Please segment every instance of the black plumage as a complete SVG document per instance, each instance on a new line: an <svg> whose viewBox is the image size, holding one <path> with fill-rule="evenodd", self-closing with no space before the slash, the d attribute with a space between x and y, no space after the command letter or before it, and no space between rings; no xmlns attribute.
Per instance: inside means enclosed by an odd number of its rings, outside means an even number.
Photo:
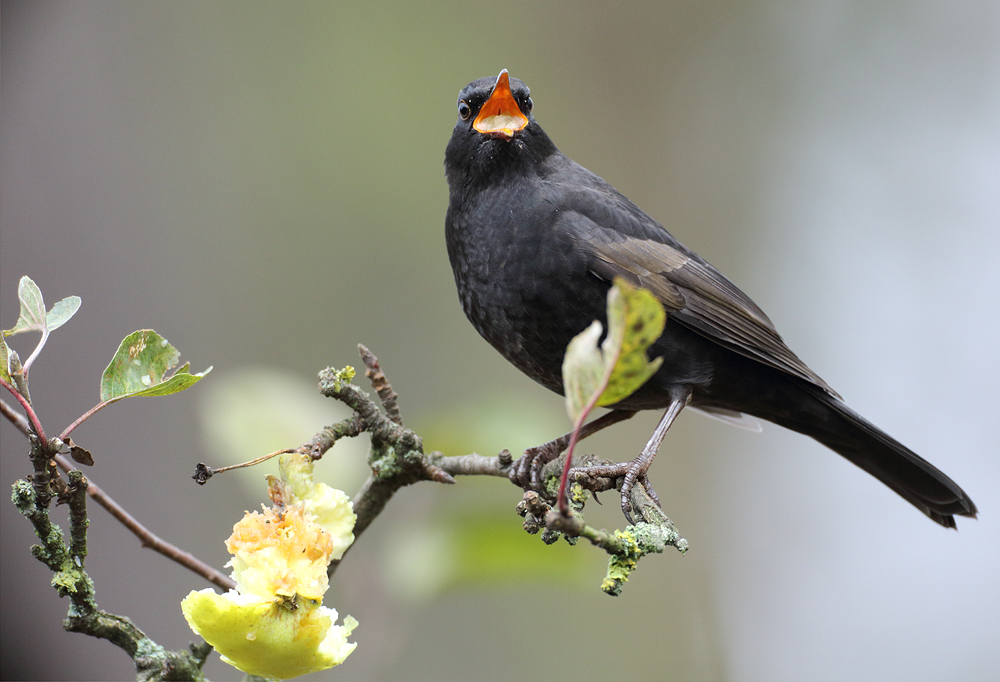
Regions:
<svg viewBox="0 0 1000 682"><path fill-rule="evenodd" d="M503 71L498 78L478 79L460 91L459 118L446 151L445 166L450 195L446 224L447 246L463 310L479 333L516 367L549 389L562 394L561 362L569 340L596 319L604 321L606 297L612 277L619 276L656 294L669 314L664 332L648 354L665 358L659 371L640 390L612 408L620 413L609 424L638 410L665 409L665 415L643 454L617 472L626 476L622 502L629 486L643 477L665 431L686 404L721 416L753 415L814 438L885 483L937 523L954 528L954 515L976 516L976 507L962 489L943 473L856 413L787 347L764 312L710 264L678 242L664 228L606 182L560 153L532 116L529 88Z"/></svg>

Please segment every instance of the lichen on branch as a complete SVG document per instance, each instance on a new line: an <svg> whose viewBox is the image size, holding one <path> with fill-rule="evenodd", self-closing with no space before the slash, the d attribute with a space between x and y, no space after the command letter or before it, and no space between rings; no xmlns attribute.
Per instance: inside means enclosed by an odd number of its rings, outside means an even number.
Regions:
<svg viewBox="0 0 1000 682"><path fill-rule="evenodd" d="M17 509L32 525L41 544L31 547L31 553L54 572L52 583L60 597L69 597L70 604L64 626L66 630L105 639L122 649L134 660L138 680L204 680L201 669L212 648L206 646L192 647L191 651L172 652L166 650L149 638L128 618L105 612L96 603L94 583L84 567L87 551L87 480L78 469L68 473L68 485L61 497L69 506L70 540L68 546L61 529L49 519L48 499L39 498L35 485L22 479L13 483L12 500Z"/></svg>

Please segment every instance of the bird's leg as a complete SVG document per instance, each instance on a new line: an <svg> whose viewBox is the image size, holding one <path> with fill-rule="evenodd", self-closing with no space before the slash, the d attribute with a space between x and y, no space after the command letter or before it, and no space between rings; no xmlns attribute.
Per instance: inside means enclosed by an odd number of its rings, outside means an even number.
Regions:
<svg viewBox="0 0 1000 682"><path fill-rule="evenodd" d="M606 478L624 477L621 488L621 506L624 514L629 523L634 523L630 511L630 492L636 481L640 481L651 498L659 505L659 500L648 479L647 472L668 430L681 411L691 400L691 390L686 388L682 390L672 391L671 401L646 445L637 457L628 462L613 465L584 467L573 470L574 478L578 479L583 477Z"/></svg>
<svg viewBox="0 0 1000 682"><path fill-rule="evenodd" d="M540 490L540 472L543 466L558 457L569 445L572 436L570 432L545 444L527 449L521 458L512 464L509 473L510 480L517 485L525 489ZM588 437L607 427L633 417L636 412L620 410L614 410L589 422L582 427L578 440Z"/></svg>

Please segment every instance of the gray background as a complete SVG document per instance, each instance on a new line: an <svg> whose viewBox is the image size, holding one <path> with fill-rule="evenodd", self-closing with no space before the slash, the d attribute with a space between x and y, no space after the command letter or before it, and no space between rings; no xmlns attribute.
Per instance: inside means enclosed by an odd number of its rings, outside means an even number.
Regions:
<svg viewBox="0 0 1000 682"><path fill-rule="evenodd" d="M263 499L262 470L197 487L188 479L195 462L251 457L298 442L344 413L311 394L317 370L357 363L354 345L364 341L384 362L410 426L449 454L525 448L568 427L560 400L518 374L477 336L458 308L442 235L447 192L441 163L462 85L505 68L532 87L537 119L565 153L606 178L734 280L769 313L793 349L867 416L935 463L967 489L983 513L953 533L937 528L883 486L810 440L768 425L759 436L684 414L651 469L653 481L692 551L646 558L618 600L598 592L603 562L594 548L547 547L518 531L517 490L498 479L403 491L349 556L326 601L359 619L358 648L345 665L316 679L424 679L987 680L1000 675L1000 484L997 341L1000 300L1000 10L995 2L658 3L248 3L4 2L0 47L0 326L14 325L17 279L28 273L51 302L75 293L84 299L79 315L54 335L31 375L35 406L53 434L97 401L99 375L126 333L153 326L211 377L181 396L127 401L101 413L74 434L98 458L92 477L157 533L221 567L230 526ZM2 674L6 679L130 679L130 660L109 644L61 632L64 609L44 568L30 557L31 529L5 501L2 510ZM129 616L167 648L182 648L191 638L177 602L204 582L148 551L99 509L92 509L90 564L102 608ZM631 458L656 422L650 413L587 444L607 457ZM29 472L24 438L3 422L0 474L4 487ZM363 443L340 446L334 483L354 492L364 455ZM612 502L593 517L609 527L621 524ZM239 675L213 657L209 675L232 680ZM13 345L26 357L33 339L16 338ZM466 556L493 545L497 555Z"/></svg>

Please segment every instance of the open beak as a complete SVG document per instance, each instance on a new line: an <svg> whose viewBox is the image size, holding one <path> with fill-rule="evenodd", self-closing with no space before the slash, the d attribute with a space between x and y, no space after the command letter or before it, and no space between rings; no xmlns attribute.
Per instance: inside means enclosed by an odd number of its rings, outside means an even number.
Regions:
<svg viewBox="0 0 1000 682"><path fill-rule="evenodd" d="M528 118L522 113L510 90L508 73L505 68L499 75L493 90L489 98L482 106L474 122L473 126L478 132L508 139L512 138L514 134L527 126L529 122Z"/></svg>

